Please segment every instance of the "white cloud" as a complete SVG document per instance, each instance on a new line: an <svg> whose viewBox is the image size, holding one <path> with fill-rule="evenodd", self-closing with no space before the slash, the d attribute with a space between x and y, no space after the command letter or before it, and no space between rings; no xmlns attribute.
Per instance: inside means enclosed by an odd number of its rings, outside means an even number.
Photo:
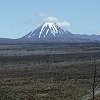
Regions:
<svg viewBox="0 0 100 100"><path fill-rule="evenodd" d="M56 23L60 26L64 28L71 26L71 24L66 20L62 21L60 20L56 17L55 17L50 16L46 17L42 20L45 22L52 22Z"/></svg>
<svg viewBox="0 0 100 100"><path fill-rule="evenodd" d="M58 18L54 17L48 17L44 18L44 21L47 22L57 22L58 20Z"/></svg>
<svg viewBox="0 0 100 100"><path fill-rule="evenodd" d="M42 17L47 17L48 15L48 14L41 12L39 15Z"/></svg>
<svg viewBox="0 0 100 100"><path fill-rule="evenodd" d="M67 27L71 26L71 24L67 21L61 21L63 22L58 22L58 25L66 28Z"/></svg>
<svg viewBox="0 0 100 100"><path fill-rule="evenodd" d="M98 31L99 36L100 35L100 31Z"/></svg>

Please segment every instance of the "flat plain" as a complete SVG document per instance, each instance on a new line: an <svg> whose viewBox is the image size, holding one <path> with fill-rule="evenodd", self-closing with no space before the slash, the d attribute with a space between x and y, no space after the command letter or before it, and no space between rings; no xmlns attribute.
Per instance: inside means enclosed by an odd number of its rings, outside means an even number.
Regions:
<svg viewBox="0 0 100 100"><path fill-rule="evenodd" d="M100 87L100 43L61 43L59 44L55 43L53 44L26 44L6 45L4 44L0 45L0 100L82 100L82 97L90 93L92 93L93 84L94 66L94 61L96 65L96 76L95 89L99 89ZM95 100L99 100L100 99L100 95L98 94L99 95L95 96Z"/></svg>

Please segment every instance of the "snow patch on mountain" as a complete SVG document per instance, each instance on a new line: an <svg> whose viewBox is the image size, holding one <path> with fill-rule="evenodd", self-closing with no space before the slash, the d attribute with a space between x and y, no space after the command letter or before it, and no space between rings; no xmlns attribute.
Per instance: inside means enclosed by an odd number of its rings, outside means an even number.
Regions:
<svg viewBox="0 0 100 100"><path fill-rule="evenodd" d="M48 33L50 30L51 32L55 37L55 33L58 33L58 30L55 23L51 23L50 22L43 24L43 25L39 34L39 38L41 38L42 33L45 31L46 35L45 33L44 37L45 39L45 37ZM47 28L46 32L45 30Z"/></svg>

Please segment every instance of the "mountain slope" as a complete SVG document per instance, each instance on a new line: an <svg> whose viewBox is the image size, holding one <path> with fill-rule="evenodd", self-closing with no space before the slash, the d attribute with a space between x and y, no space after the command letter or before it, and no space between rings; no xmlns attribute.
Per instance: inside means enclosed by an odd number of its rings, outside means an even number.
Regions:
<svg viewBox="0 0 100 100"><path fill-rule="evenodd" d="M39 28L38 28L33 31L29 32L28 34L21 38L24 39L31 39L29 40L34 39L46 39L57 38L55 39L60 38L65 38L66 35L68 39L69 38L72 38L74 35L73 34L69 32L64 30L55 23L51 23L50 22L42 24Z"/></svg>

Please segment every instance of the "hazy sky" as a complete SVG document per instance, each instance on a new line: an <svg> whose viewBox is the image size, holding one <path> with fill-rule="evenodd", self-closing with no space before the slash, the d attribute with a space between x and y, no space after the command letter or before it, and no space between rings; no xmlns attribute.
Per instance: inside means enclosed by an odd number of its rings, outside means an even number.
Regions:
<svg viewBox="0 0 100 100"><path fill-rule="evenodd" d="M54 21L58 22L60 24L69 31L75 34L100 34L100 0L0 0L0 39L1 37L10 38L17 38L21 37L29 32L33 30L45 21L51 20Z"/></svg>

